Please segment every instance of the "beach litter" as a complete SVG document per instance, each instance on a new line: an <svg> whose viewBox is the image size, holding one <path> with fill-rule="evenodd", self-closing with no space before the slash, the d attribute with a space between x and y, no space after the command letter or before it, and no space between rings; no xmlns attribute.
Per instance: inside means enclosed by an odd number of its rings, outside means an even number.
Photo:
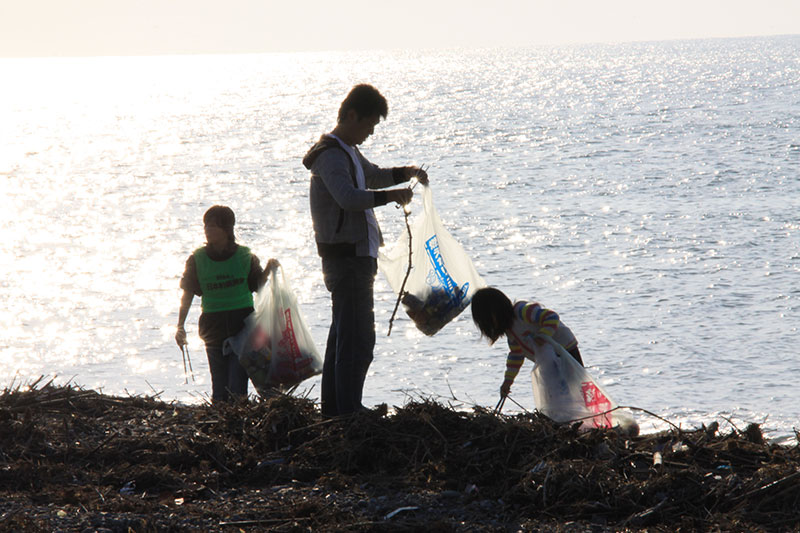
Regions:
<svg viewBox="0 0 800 533"><path fill-rule="evenodd" d="M313 400L280 394L268 399L217 406L168 403L151 397L114 397L70 386L46 384L6 391L0 395L0 530L34 530L191 531L243 527L256 531L412 531L502 531L506 528L557 531L652 531L699 530L728 531L790 531L800 529L800 451L797 445L770 444L756 424L724 431L710 426L689 430L673 427L666 431L632 437L611 429L580 430L579 424L559 424L538 413L495 415L490 408L446 405L424 398L395 408L372 410L342 419L323 418ZM119 493L126 485L136 489L128 496Z"/></svg>

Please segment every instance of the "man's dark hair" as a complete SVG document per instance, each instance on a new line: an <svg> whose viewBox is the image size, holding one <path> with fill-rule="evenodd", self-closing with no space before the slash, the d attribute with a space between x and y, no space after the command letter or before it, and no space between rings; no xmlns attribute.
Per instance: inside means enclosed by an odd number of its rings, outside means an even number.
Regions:
<svg viewBox="0 0 800 533"><path fill-rule="evenodd" d="M235 215L232 209L226 206L216 205L208 209L205 213L203 219L204 224L212 222L221 228L226 231L231 242L235 242L234 230L235 220Z"/></svg>
<svg viewBox="0 0 800 533"><path fill-rule="evenodd" d="M504 293L497 289L489 287L478 290L473 296L471 304L472 313L474 322L484 336L488 338L492 344L513 325L513 305L509 299Z"/></svg>
<svg viewBox="0 0 800 533"><path fill-rule="evenodd" d="M384 120L388 113L388 105L386 100L375 87L367 84L360 84L353 87L347 96L341 104L338 114L338 122L342 122L350 109L355 111L359 119L380 115Z"/></svg>

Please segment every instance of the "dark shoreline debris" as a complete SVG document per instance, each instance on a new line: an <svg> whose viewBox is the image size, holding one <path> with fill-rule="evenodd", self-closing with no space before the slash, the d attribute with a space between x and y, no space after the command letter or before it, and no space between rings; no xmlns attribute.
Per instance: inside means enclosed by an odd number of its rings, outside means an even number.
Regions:
<svg viewBox="0 0 800 533"><path fill-rule="evenodd" d="M723 435L714 424L690 431L673 429L656 434L629 437L610 431L577 432L576 425L557 425L537 413L500 417L481 407L466 413L430 400L412 401L389 414L385 405L345 419L325 419L311 400L284 395L220 407L171 403L148 397L113 397L75 386L39 385L4 391L0 397L0 530L27 531L446 531L800 531L800 448L767 443L756 424Z"/></svg>

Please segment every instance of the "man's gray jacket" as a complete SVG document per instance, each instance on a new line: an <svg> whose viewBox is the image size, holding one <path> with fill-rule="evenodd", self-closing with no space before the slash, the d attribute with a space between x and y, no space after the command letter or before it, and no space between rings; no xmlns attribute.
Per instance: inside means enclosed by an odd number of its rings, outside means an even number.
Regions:
<svg viewBox="0 0 800 533"><path fill-rule="evenodd" d="M303 160L304 166L311 171L310 186L310 205L315 238L320 256L368 256L368 231L365 211L388 203L386 191L370 190L385 188L409 180L405 176L405 167L383 169L371 163L354 147L364 172L366 190L358 187L353 160L335 138L325 135L308 151Z"/></svg>

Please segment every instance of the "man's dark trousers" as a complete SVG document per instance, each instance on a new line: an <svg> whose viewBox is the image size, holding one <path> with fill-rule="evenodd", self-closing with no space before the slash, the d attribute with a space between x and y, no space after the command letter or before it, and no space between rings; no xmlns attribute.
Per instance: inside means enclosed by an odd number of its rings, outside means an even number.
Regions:
<svg viewBox="0 0 800 533"><path fill-rule="evenodd" d="M373 285L377 270L377 260L371 257L330 256L322 258L324 282L332 297L332 320L327 341L321 386L322 414L328 416L348 415L363 408L361 401L365 379L373 357L375 335Z"/></svg>

